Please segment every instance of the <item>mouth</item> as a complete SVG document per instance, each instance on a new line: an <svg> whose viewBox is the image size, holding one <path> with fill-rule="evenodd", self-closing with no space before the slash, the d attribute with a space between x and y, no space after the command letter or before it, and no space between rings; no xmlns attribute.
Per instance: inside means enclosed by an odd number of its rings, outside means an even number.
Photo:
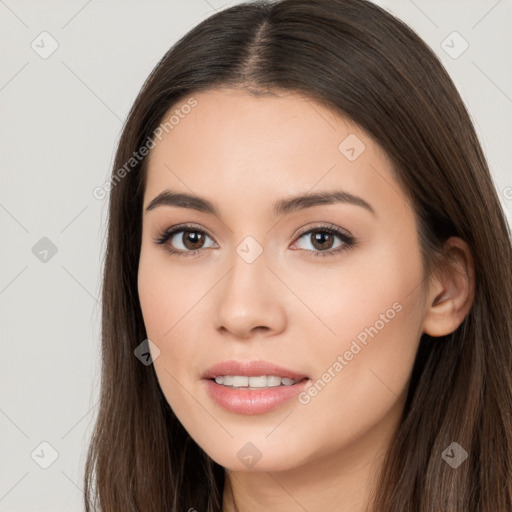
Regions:
<svg viewBox="0 0 512 512"><path fill-rule="evenodd" d="M294 379L273 375L248 376L246 375L219 375L214 378L209 379L219 385L230 388L256 390L285 386L292 386L309 378L306 377L299 379Z"/></svg>
<svg viewBox="0 0 512 512"><path fill-rule="evenodd" d="M215 380L217 384L226 386L241 387L253 387L257 388L266 387L276 387L280 385L292 385L309 377L304 374L281 366L274 363L261 360L243 361L228 360L214 365L205 371L202 376L203 379Z"/></svg>
<svg viewBox="0 0 512 512"><path fill-rule="evenodd" d="M261 361L240 362L236 361L227 361L213 366L204 373L202 378L205 382L208 395L221 407L233 413L249 415L260 414L273 410L299 394L307 385L311 381L309 377L303 374L269 362Z"/></svg>

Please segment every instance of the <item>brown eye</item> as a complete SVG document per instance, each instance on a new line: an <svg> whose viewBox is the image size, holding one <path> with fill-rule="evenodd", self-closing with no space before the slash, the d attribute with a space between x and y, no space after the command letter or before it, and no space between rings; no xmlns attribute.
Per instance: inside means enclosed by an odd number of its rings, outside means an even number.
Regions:
<svg viewBox="0 0 512 512"><path fill-rule="evenodd" d="M312 251L318 251L322 252L331 250L349 241L345 235L334 233L331 229L317 228L308 231L300 236L298 240L304 240L307 244L300 248ZM340 240L336 246L336 239Z"/></svg>
<svg viewBox="0 0 512 512"><path fill-rule="evenodd" d="M215 243L208 234L199 228L182 226L175 226L162 233L155 241L158 245L162 245L171 253L179 255L188 255L195 254L205 248L215 247Z"/></svg>
<svg viewBox="0 0 512 512"><path fill-rule="evenodd" d="M317 227L301 233L294 245L299 244L297 248L301 249L305 251L305 255L318 257L333 256L345 250L355 246L356 242L356 238L352 236L349 232L333 226L317 226ZM304 246L302 240L306 241L306 246Z"/></svg>
<svg viewBox="0 0 512 512"><path fill-rule="evenodd" d="M186 249L193 250L201 248L202 244L204 244L204 234L197 231L183 231L183 234L181 240Z"/></svg>
<svg viewBox="0 0 512 512"><path fill-rule="evenodd" d="M311 233L311 237L312 243L315 248L319 250L326 250L331 249L334 242L334 237L332 234L325 231L315 231Z"/></svg>

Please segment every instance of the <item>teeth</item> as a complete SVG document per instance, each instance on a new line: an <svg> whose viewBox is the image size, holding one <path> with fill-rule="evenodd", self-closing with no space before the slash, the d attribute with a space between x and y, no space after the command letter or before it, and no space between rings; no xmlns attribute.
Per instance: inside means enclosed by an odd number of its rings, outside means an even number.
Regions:
<svg viewBox="0 0 512 512"><path fill-rule="evenodd" d="M215 377L215 382L218 384L230 387L234 387L263 388L281 386L279 385L289 386L294 384L299 381L288 378L282 378L278 376L239 376L227 375L225 376L219 376Z"/></svg>
<svg viewBox="0 0 512 512"><path fill-rule="evenodd" d="M266 385L270 387L275 386L277 386L281 385L281 381L282 379L278 376L269 376L265 378L267 379L267 381Z"/></svg>
<svg viewBox="0 0 512 512"><path fill-rule="evenodd" d="M233 376L232 379L232 386L235 387L245 387L249 385L249 377L247 376Z"/></svg>

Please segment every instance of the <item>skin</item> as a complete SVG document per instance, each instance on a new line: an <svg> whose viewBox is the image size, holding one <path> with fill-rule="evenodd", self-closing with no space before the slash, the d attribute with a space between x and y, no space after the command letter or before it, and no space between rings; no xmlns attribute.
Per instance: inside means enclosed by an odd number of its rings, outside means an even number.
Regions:
<svg viewBox="0 0 512 512"><path fill-rule="evenodd" d="M455 330L472 306L474 277L470 251L464 242L452 237L445 248L454 257L450 267L438 275L424 276L414 209L395 178L391 163L381 148L361 128L323 106L300 95L282 92L256 97L245 90L218 89L193 95L198 104L151 150L143 210L165 188L210 199L219 212L219 216L175 206L161 206L143 213L143 232L138 279L139 296L148 338L161 350L153 364L164 395L191 437L218 463L227 468L223 511L364 511L386 449L400 419L415 356L423 331L437 337ZM271 412L250 416L226 411L208 397L201 375L211 365L229 359L270 361L308 375L316 382L366 327L373 326L394 303L402 308L306 405L292 399ZM362 198L373 207L375 214L358 205L343 203L320 205L274 217L273 203L288 196L341 189ZM175 256L154 241L164 229L181 223L192 223L207 233L203 247L196 256ZM349 231L358 241L355 246L325 258L307 256L323 251L313 244L312 233L296 236L300 228L313 229L325 222ZM254 238L264 251L253 263L247 263L235 250L248 235ZM364 143L366 149L352 162L337 147L350 133ZM263 455L250 469L236 455L250 441ZM177 250L188 250L181 232L166 242ZM336 236L324 243L325 251L345 243Z"/></svg>

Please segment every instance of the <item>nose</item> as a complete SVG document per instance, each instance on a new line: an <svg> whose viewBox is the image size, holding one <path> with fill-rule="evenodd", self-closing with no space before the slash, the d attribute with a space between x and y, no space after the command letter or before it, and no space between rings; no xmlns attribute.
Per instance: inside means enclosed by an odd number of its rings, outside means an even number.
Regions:
<svg viewBox="0 0 512 512"><path fill-rule="evenodd" d="M215 328L225 334L229 334L234 338L246 340L254 336L254 333L260 332L266 336L273 336L283 331L286 327L286 297L285 288L273 272L268 267L264 252L254 261L249 263L237 254L234 255L232 267L218 289L218 293L215 299L216 309L215 320Z"/></svg>

